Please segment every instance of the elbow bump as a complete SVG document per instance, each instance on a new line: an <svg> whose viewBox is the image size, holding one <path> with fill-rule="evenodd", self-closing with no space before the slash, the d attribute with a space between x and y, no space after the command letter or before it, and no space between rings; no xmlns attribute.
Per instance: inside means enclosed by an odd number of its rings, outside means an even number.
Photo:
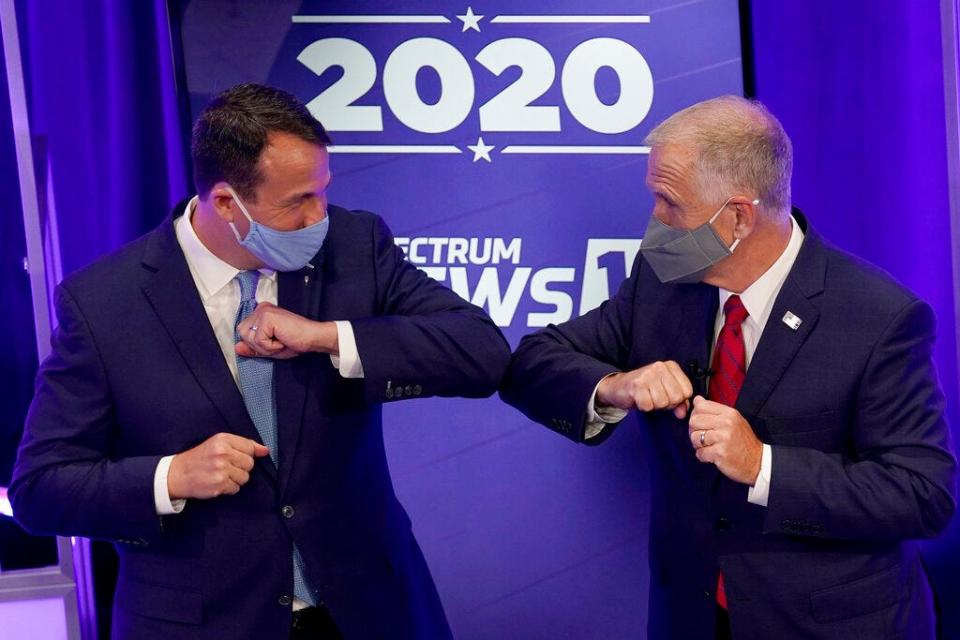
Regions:
<svg viewBox="0 0 960 640"><path fill-rule="evenodd" d="M498 344L494 344L477 358L476 380L478 384L479 397L490 397L499 390L509 368L511 355L506 342L501 340Z"/></svg>

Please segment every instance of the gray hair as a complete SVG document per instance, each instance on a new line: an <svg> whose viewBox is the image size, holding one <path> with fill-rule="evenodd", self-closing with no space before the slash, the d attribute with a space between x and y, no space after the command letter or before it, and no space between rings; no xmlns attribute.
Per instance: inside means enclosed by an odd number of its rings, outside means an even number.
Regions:
<svg viewBox="0 0 960 640"><path fill-rule="evenodd" d="M791 202L792 145L780 122L759 102L732 95L727 95L697 103L672 115L651 131L644 143L654 147L675 144L690 148L696 155L697 178L703 194L719 202L735 195L756 195L761 201L761 209L774 213L789 212Z"/></svg>

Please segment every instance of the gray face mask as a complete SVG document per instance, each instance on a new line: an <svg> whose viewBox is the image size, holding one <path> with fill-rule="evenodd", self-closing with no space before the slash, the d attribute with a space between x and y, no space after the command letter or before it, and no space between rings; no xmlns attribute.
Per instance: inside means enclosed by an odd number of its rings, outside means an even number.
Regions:
<svg viewBox="0 0 960 640"><path fill-rule="evenodd" d="M711 225L733 198L732 195L705 223L691 230L676 229L663 223L656 216L651 215L641 245L640 250L662 283L688 283L699 282L710 267L732 254L741 240L737 239L728 247ZM753 200L754 205L759 204L759 200Z"/></svg>

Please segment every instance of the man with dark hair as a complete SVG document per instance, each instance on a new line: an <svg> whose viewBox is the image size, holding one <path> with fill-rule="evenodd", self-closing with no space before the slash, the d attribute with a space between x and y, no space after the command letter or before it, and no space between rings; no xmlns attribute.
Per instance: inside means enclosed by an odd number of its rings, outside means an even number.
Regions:
<svg viewBox="0 0 960 640"><path fill-rule="evenodd" d="M393 493L383 447L380 404L391 400L435 396L485 397L495 390L510 355L505 339L487 316L407 263L380 217L327 204L329 136L295 97L275 89L248 83L222 93L208 105L194 127L192 148L198 196L179 204L161 227L66 279L56 290L58 325L51 355L41 366L10 490L17 520L30 531L114 540L121 560L112 629L114 638L449 638L442 607L404 511Z"/></svg>
<svg viewBox="0 0 960 640"><path fill-rule="evenodd" d="M262 179L259 169L259 154L266 144L268 133L284 133L321 147L328 147L332 142L322 124L311 116L303 104L289 93L273 88L255 84L242 84L216 96L206 107L194 126L191 146L195 186L201 198L205 198L217 182L226 181L244 198L252 197L256 186Z"/></svg>
<svg viewBox="0 0 960 640"><path fill-rule="evenodd" d="M885 273L827 244L791 203L792 147L780 123L759 103L727 95L693 105L662 122L646 139L652 148L645 180L656 202L631 274L613 298L584 316L523 338L515 354L500 394L533 419L578 442L597 443L607 438L629 411L639 411L651 478L649 638L821 639L892 638L933 640L936 626L932 593L915 539L938 536L956 509L956 463L944 414L944 399L932 362L934 318L930 307Z"/></svg>

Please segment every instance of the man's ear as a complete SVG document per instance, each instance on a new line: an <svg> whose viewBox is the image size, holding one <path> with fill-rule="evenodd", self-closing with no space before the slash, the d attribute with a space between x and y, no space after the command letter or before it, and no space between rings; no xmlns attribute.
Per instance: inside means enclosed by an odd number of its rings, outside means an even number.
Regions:
<svg viewBox="0 0 960 640"><path fill-rule="evenodd" d="M234 221L234 212L236 211L234 203L234 198L225 182L218 182L213 187L207 197L208 202L210 203L213 209L223 221L229 223Z"/></svg>
<svg viewBox="0 0 960 640"><path fill-rule="evenodd" d="M733 203L736 211L736 219L734 231L735 238L743 239L749 236L755 228L759 214L759 200L752 200L744 199L738 199Z"/></svg>

